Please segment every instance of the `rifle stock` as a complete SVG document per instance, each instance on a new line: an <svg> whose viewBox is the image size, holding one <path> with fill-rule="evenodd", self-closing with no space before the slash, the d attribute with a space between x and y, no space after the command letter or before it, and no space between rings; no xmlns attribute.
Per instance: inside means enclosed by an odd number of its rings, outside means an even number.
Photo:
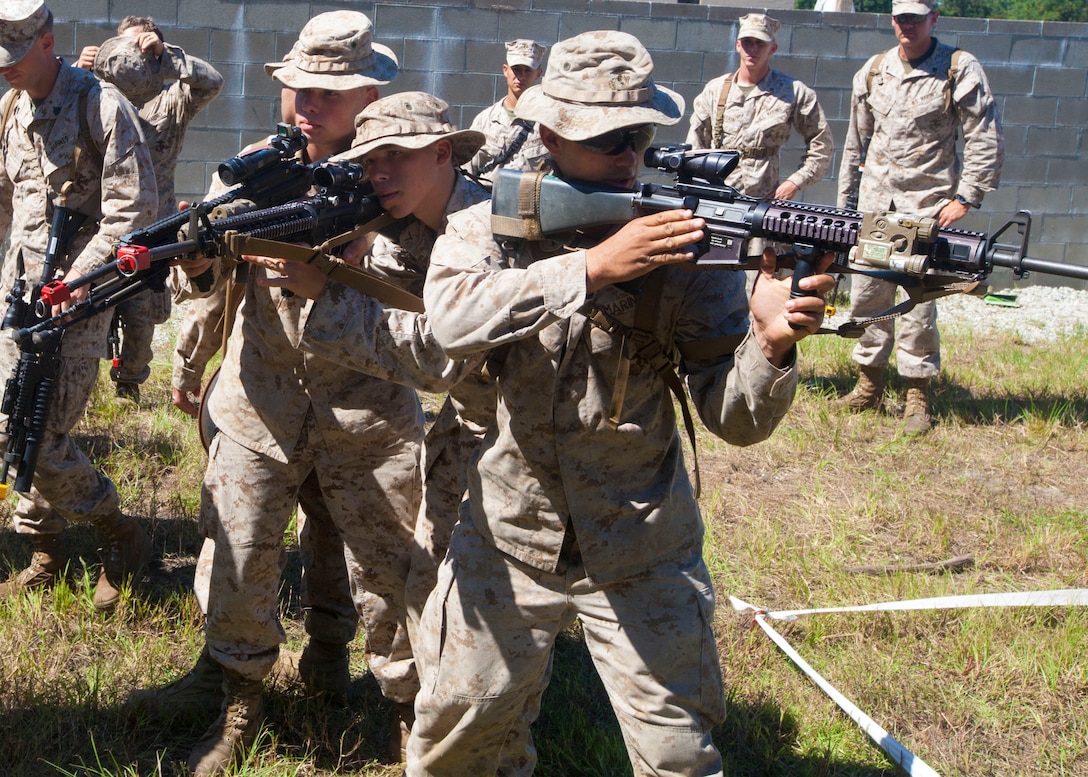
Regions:
<svg viewBox="0 0 1088 777"><path fill-rule="evenodd" d="M502 169L496 172L492 200L492 230L498 237L541 239L580 229L623 223L635 217L672 209L687 209L706 221L705 238L693 248L695 269L743 270L759 268L758 257L748 257L748 243L754 238L794 244L796 254L783 257L785 266L794 265L794 295L801 294L796 281L813 271L809 257L831 251L837 257L828 272L863 274L892 282L904 288L911 305L954 293L985 294L985 280L995 267L1011 268L1018 279L1031 272L1088 280L1088 266L1026 257L1032 214L1022 210L992 235L955 228L940 228L936 220L902 213L867 213L821 205L746 196L723 182L739 160L735 152L693 151L685 146L648 149L645 164L676 175L672 184L642 183L635 192L618 190L591 183L563 180L553 176ZM871 320L849 322L835 331L842 336L857 337Z"/></svg>

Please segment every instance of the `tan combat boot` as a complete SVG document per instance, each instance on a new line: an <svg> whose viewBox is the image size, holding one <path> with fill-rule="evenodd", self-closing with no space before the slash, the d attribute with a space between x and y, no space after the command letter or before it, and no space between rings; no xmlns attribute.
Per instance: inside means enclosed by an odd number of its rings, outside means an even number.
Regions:
<svg viewBox="0 0 1088 777"><path fill-rule="evenodd" d="M33 551L32 559L28 567L19 572L13 579L0 585L0 597L4 597L14 595L24 590L43 588L51 588L57 581L68 560L61 549L62 534L43 534L41 535L30 535Z"/></svg>
<svg viewBox="0 0 1088 777"><path fill-rule="evenodd" d="M310 696L323 699L334 706L345 707L349 704L351 680L349 662L349 654L347 645L322 641L311 637L303 650L298 662L298 672L301 680Z"/></svg>
<svg viewBox="0 0 1088 777"><path fill-rule="evenodd" d="M112 609L120 599L120 588L125 584L139 578L152 556L152 547L150 538L134 519L116 511L97 525L107 543L103 551L102 566L94 594L94 606L99 609Z"/></svg>
<svg viewBox="0 0 1088 777"><path fill-rule="evenodd" d="M209 717L222 709L224 696L223 683L224 677L222 667L211 657L206 644L195 664L187 674L164 686L157 688L135 690L130 695L127 702L130 707L138 711L151 712L171 717L191 717L203 714Z"/></svg>
<svg viewBox="0 0 1088 777"><path fill-rule="evenodd" d="M929 431L932 425L932 420L929 410L929 394L928 390L930 381L927 377L926 378L908 379L906 401L904 416L905 421L904 434L911 436L920 435Z"/></svg>
<svg viewBox="0 0 1088 777"><path fill-rule="evenodd" d="M189 754L188 767L195 777L210 777L223 774L233 766L241 762L255 742L264 718L264 706L262 682L258 680L248 680L225 668L223 688L225 694L220 715Z"/></svg>
<svg viewBox="0 0 1088 777"><path fill-rule="evenodd" d="M858 413L868 410L878 410L882 408L885 391L884 368L872 366L859 366L859 380L852 392L845 397L842 401L851 412Z"/></svg>

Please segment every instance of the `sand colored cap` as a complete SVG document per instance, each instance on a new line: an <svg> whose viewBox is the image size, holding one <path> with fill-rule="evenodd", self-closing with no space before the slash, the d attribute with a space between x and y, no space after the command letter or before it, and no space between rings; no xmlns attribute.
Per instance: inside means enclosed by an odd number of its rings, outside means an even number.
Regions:
<svg viewBox="0 0 1088 777"><path fill-rule="evenodd" d="M163 82L158 59L150 52L141 51L135 37L123 35L109 39L101 44L93 62L92 70L97 77L115 85L133 104L142 105L161 91Z"/></svg>
<svg viewBox="0 0 1088 777"><path fill-rule="evenodd" d="M541 67L546 49L543 45L528 39L517 39L505 43L506 52L506 63L510 66L521 65L536 69Z"/></svg>
<svg viewBox="0 0 1088 777"><path fill-rule="evenodd" d="M392 50L373 41L372 23L366 15L355 11L339 10L320 14L308 21L300 33L295 54L283 66L272 69L271 76L291 89L324 89L340 91L366 86L386 85L397 75L398 61Z"/></svg>
<svg viewBox="0 0 1088 777"><path fill-rule="evenodd" d="M0 5L0 67L12 66L25 57L48 19L49 11L41 0L4 0Z"/></svg>
<svg viewBox="0 0 1088 777"><path fill-rule="evenodd" d="M764 14L752 13L740 17L737 39L753 38L773 43L781 25L778 21Z"/></svg>
<svg viewBox="0 0 1088 777"><path fill-rule="evenodd" d="M281 61L268 63L264 63L264 68L267 75L271 77L278 70L284 66L296 56L299 48L299 41L296 40L288 54L285 55Z"/></svg>
<svg viewBox="0 0 1088 777"><path fill-rule="evenodd" d="M893 0L892 9L892 15L907 14L927 15L936 9L936 0Z"/></svg>
<svg viewBox="0 0 1088 777"><path fill-rule="evenodd" d="M515 110L517 117L545 125L569 140L584 140L618 129L645 124L674 125L682 118L685 105L683 97L668 89L655 85L652 75L653 63L648 51L633 35L617 31L591 31L560 41L553 48L541 83L526 90L518 100Z"/></svg>
<svg viewBox="0 0 1088 777"><path fill-rule="evenodd" d="M451 123L448 103L425 92L404 92L376 100L364 108L356 117L356 135L351 149L334 157L333 161L356 161L374 149L387 145L410 149L424 148L442 139L449 139L453 148L454 165L459 166L471 159L485 142L484 134L473 130L459 130Z"/></svg>

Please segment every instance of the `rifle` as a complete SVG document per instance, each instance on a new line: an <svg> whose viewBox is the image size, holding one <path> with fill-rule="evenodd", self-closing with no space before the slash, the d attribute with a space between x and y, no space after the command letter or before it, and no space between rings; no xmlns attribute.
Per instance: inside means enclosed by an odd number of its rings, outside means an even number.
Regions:
<svg viewBox="0 0 1088 777"><path fill-rule="evenodd" d="M13 374L7 381L0 410L6 417L5 431L7 441L0 470L0 500L7 496L9 467L17 465L15 491L29 491L54 389L63 332L59 331L53 335L40 339L33 348L22 349ZM67 255L69 244L87 217L62 205L55 205L53 211L42 276L32 289L29 302L24 296L26 289L21 253L19 257L19 273L6 300L8 304L0 329L33 327L45 319L49 310L42 298L43 289L53 280L59 260Z"/></svg>
<svg viewBox="0 0 1088 777"><path fill-rule="evenodd" d="M907 300L873 318L850 321L836 328L819 331L857 338L872 322L899 315L918 304L957 292L985 296L987 276L997 267L1010 268L1018 279L1034 272L1088 280L1088 266L1026 257L1031 221L1030 211L1020 211L990 237L981 232L939 227L937 220L900 213L865 213L827 206L746 196L723 182L740 161L737 152L692 150L686 145L648 148L644 164L675 176L672 184L642 183L634 193L585 182L565 181L550 175L501 169L496 172L492 198L492 229L496 236L535 240L589 227L625 223L635 217L671 209L688 209L706 221L705 238L694 248L694 269L758 270L759 258L747 257L747 244L753 237L794 244L795 254L780 257L786 267L793 262L793 298L804 294L797 281L813 273L815 260L826 251L837 255L827 272L861 274L895 283L904 290ZM1016 242L1002 242L1004 234L1015 229Z"/></svg>

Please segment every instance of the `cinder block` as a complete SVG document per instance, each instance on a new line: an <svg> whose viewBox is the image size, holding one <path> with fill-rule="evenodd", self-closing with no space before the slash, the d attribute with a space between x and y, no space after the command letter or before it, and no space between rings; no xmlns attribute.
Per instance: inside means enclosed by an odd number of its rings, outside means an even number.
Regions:
<svg viewBox="0 0 1088 777"><path fill-rule="evenodd" d="M654 71L654 78L656 82L665 84L686 83L696 83L700 81L702 68L702 57L696 53L664 52L651 52L655 62Z"/></svg>
<svg viewBox="0 0 1088 777"><path fill-rule="evenodd" d="M620 18L619 30L635 36L650 52L661 51L674 51L677 44L677 24L675 20L667 19L627 18Z"/></svg>
<svg viewBox="0 0 1088 777"><path fill-rule="evenodd" d="M560 21L560 40L575 36L584 32L599 30L618 30L621 18L617 15L592 13L590 14L565 14Z"/></svg>
<svg viewBox="0 0 1088 777"><path fill-rule="evenodd" d="M465 40L499 40L499 13L495 11L447 7L439 9L437 24L437 35L439 39L457 38Z"/></svg>
<svg viewBox="0 0 1088 777"><path fill-rule="evenodd" d="M1009 62L1013 64L1024 64L1038 67L1048 65L1060 66L1062 58L1062 42L1058 39L1050 39L1035 37L1027 37L1021 38L1013 37Z"/></svg>
<svg viewBox="0 0 1088 777"><path fill-rule="evenodd" d="M1088 99L1059 98L1057 102L1057 109L1056 124L1084 128L1088 123Z"/></svg>
<svg viewBox="0 0 1088 777"><path fill-rule="evenodd" d="M828 29L818 35L806 36L794 36L789 54L796 56L833 57L846 57L850 38L848 33L844 30Z"/></svg>
<svg viewBox="0 0 1088 777"><path fill-rule="evenodd" d="M433 40L438 37L438 22L440 14L440 8L421 6L384 4L375 10L375 15L371 17L374 24L375 39L389 45L386 41L397 38Z"/></svg>
<svg viewBox="0 0 1088 777"><path fill-rule="evenodd" d="M1055 123L1058 98L1015 95L1008 95L1003 98L998 97L1001 108L1001 116L1003 127L1013 124L1034 125L1051 125Z"/></svg>
<svg viewBox="0 0 1088 777"><path fill-rule="evenodd" d="M457 72L465 74L468 67L466 55L466 40L454 38L435 41L424 41L409 39L404 40L404 50L401 66L412 70ZM495 66L496 70L501 70L502 59Z"/></svg>
<svg viewBox="0 0 1088 777"><path fill-rule="evenodd" d="M498 32L497 41L500 45L506 41L518 38L531 38L550 47L558 38L561 13L549 14L541 13L501 12L498 19ZM505 55L504 48L500 53L499 68Z"/></svg>
<svg viewBox="0 0 1088 777"><path fill-rule="evenodd" d="M251 32L240 35L234 32L223 30L212 30L210 37L210 54L220 61L238 62L242 63L279 61L289 51L298 33L289 35L272 32ZM278 39L290 37L290 41L281 53L278 49Z"/></svg>
<svg viewBox="0 0 1088 777"><path fill-rule="evenodd" d="M1043 152L1048 155L1061 156L1074 156L1077 152L1079 129L1067 127L1052 127L1034 126L1028 128L1027 142L1028 148Z"/></svg>
<svg viewBox="0 0 1088 777"><path fill-rule="evenodd" d="M1030 94L1034 83L1034 69L1026 67L983 62L983 66L992 89L995 94Z"/></svg>
<svg viewBox="0 0 1088 777"><path fill-rule="evenodd" d="M1005 63L1009 61L1013 40L1012 36L996 34L964 34L957 35L954 45L972 54L982 62L985 70L987 62Z"/></svg>
<svg viewBox="0 0 1088 777"><path fill-rule="evenodd" d="M1036 67L1035 72L1035 81L1033 93L1039 96L1050 95L1080 97L1085 95L1088 72L1082 69L1058 68L1050 68Z"/></svg>

